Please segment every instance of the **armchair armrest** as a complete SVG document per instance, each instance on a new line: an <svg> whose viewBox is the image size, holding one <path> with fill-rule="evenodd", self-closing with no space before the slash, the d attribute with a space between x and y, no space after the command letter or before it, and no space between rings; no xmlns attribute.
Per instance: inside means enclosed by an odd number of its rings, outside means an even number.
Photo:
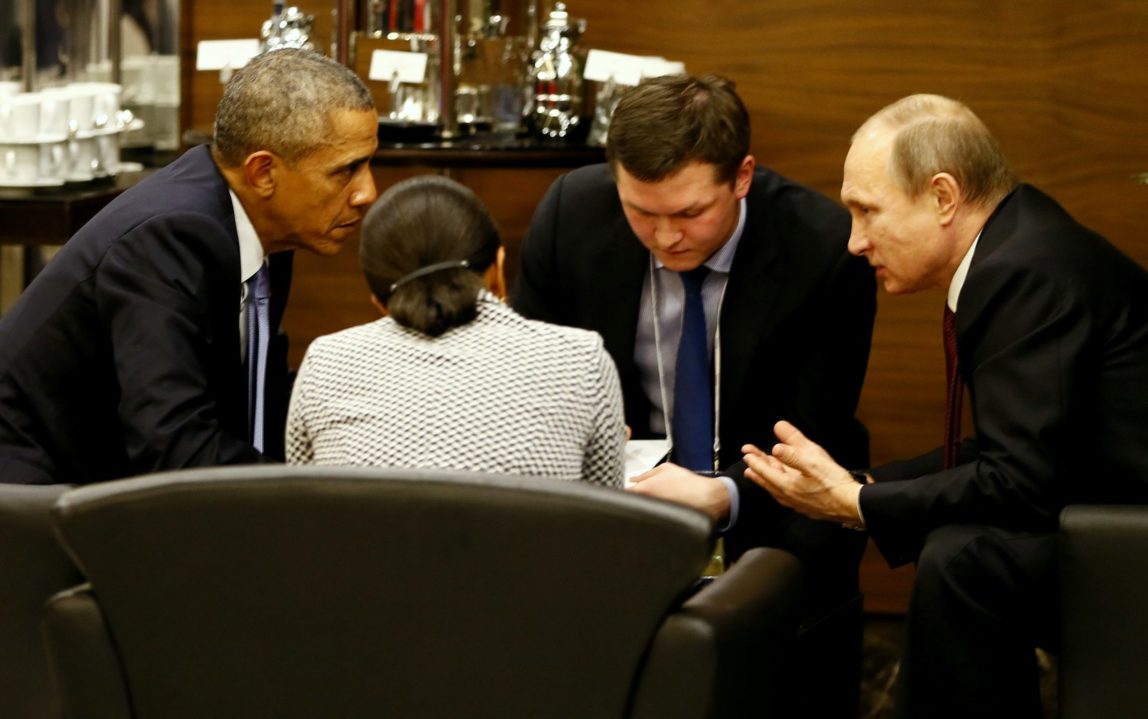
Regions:
<svg viewBox="0 0 1148 719"><path fill-rule="evenodd" d="M759 548L748 551L722 575L684 603L680 610L668 616L654 638L643 675L639 680L631 716L665 718L709 715L716 717L761 716L767 709L785 717L788 704L784 667L792 652L798 624L798 603L801 587L801 567L796 557L779 549Z"/></svg>
<svg viewBox="0 0 1148 719"><path fill-rule="evenodd" d="M44 624L45 635L64 719L131 719L132 714L124 679L116 652L109 637L102 613L92 594L90 585L85 584L62 592L53 597L47 605Z"/></svg>
<svg viewBox="0 0 1148 719"><path fill-rule="evenodd" d="M1145 641L1148 637L1148 537L1148 505L1068 505L1061 514L1058 548L1060 573L1061 649L1058 672L1060 716L1065 719L1123 717L1141 714L1148 703L1148 656L1145 652Z"/></svg>
<svg viewBox="0 0 1148 719"><path fill-rule="evenodd" d="M59 708L52 682L48 656L43 641L41 625L45 602L57 592L82 582L83 576L55 536L51 516L51 509L60 495L69 489L69 485L32 485L0 484L0 638L0 715L7 719L36 719L58 716Z"/></svg>

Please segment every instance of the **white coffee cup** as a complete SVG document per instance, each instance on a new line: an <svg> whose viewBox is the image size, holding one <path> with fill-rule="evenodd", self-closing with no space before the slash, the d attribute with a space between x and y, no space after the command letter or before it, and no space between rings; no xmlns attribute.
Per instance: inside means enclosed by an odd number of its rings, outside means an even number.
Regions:
<svg viewBox="0 0 1148 719"><path fill-rule="evenodd" d="M39 145L32 143L22 144L0 144L0 183L11 185L32 185L37 182L39 170Z"/></svg>
<svg viewBox="0 0 1148 719"><path fill-rule="evenodd" d="M68 166L67 179L74 181L84 181L93 179L98 173L103 174L100 159L98 141L97 137L73 137L68 144Z"/></svg>
<svg viewBox="0 0 1148 719"><path fill-rule="evenodd" d="M74 83L63 88L69 97L69 124L71 132L78 132L82 133L92 131L95 115L94 111L95 91L89 88L81 87Z"/></svg>
<svg viewBox="0 0 1148 719"><path fill-rule="evenodd" d="M115 174L119 171L120 157L121 133L109 133L97 136L100 169L107 174Z"/></svg>
<svg viewBox="0 0 1148 719"><path fill-rule="evenodd" d="M155 60L155 94L157 105L178 105L180 98L180 70L179 57L175 55L156 55Z"/></svg>
<svg viewBox="0 0 1148 719"><path fill-rule="evenodd" d="M139 106L153 103L156 94L155 79L155 70L156 62L155 57L150 55L142 56L137 55L124 57L121 63L121 69L123 81L123 90L121 98L124 104L131 106Z"/></svg>
<svg viewBox="0 0 1148 719"><path fill-rule="evenodd" d="M122 86L115 83L86 82L82 83L74 83L69 86L83 92L89 92L93 97L92 114L92 127L97 130L115 127L116 115L120 109L120 98L122 91Z"/></svg>
<svg viewBox="0 0 1148 719"><path fill-rule="evenodd" d="M67 140L57 142L48 142L39 144L39 165L38 172L40 181L62 181L66 179L69 168L69 153Z"/></svg>
<svg viewBox="0 0 1148 719"><path fill-rule="evenodd" d="M65 88L49 88L41 91L42 100L40 122L41 135L55 139L61 139L67 136L70 130L70 115L71 93Z"/></svg>
<svg viewBox="0 0 1148 719"><path fill-rule="evenodd" d="M0 98L0 141L9 140L35 140L39 134L40 124L41 102L42 98L39 93L24 93Z"/></svg>

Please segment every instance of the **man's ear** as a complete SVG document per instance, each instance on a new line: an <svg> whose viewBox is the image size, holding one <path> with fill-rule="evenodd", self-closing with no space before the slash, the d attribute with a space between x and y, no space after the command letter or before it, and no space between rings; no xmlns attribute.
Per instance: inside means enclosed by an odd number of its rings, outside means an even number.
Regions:
<svg viewBox="0 0 1148 719"><path fill-rule="evenodd" d="M935 175L930 182L929 190L932 201L939 220L943 226L947 226L953 222L957 210L960 205L960 189L956 180L951 174L942 172Z"/></svg>
<svg viewBox="0 0 1148 719"><path fill-rule="evenodd" d="M744 198L748 194L752 181L755 164L755 158L751 155L747 155L739 166L735 180L735 195L739 200Z"/></svg>
<svg viewBox="0 0 1148 719"><path fill-rule="evenodd" d="M260 150L246 157L242 166L244 181L259 196L266 198L274 194L277 174L281 165L281 160L271 152Z"/></svg>

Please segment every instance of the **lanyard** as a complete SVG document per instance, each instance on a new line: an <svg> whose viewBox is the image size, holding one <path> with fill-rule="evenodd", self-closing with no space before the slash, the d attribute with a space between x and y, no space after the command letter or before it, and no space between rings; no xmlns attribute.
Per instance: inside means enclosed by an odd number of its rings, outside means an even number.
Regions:
<svg viewBox="0 0 1148 719"><path fill-rule="evenodd" d="M672 426L672 413L668 407L660 334L660 316L658 310L658 277L652 253L649 263L651 309L652 313L659 389L662 403L663 419L666 431L668 452L672 452L673 447ZM719 299L714 341L714 363L713 414L714 418L713 445L713 468L715 472L720 471L720 452L721 446L720 431L721 361L721 311L729 279L723 285Z"/></svg>

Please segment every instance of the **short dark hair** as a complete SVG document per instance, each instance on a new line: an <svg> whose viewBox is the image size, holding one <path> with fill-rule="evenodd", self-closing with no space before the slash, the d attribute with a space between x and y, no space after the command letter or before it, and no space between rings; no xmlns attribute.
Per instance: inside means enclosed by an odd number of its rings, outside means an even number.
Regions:
<svg viewBox="0 0 1148 719"><path fill-rule="evenodd" d="M750 117L732 82L719 76L671 75L647 79L624 93L611 118L607 136L606 157L615 170L619 164L631 175L642 182L658 182L674 174L693 161L715 165L719 181L733 183L744 158L749 154L750 136Z"/></svg>
<svg viewBox="0 0 1148 719"><path fill-rule="evenodd" d="M332 112L336 110L374 110L373 98L361 79L346 66L313 51L287 48L268 52L256 57L235 73L226 86L218 106L214 127L213 152L218 161L225 166L236 167L251 153L263 150L272 152L290 163L296 162L328 142L332 129Z"/></svg>
<svg viewBox="0 0 1148 719"><path fill-rule="evenodd" d="M470 189L442 176L423 174L398 183L390 188L376 201L365 218L360 243L360 263L371 291L386 306L391 317L401 325L433 337L475 319L478 293L483 287L482 275L495 261L501 243L497 227L488 209ZM464 260L468 266L443 269L405 281L392 290L394 284L411 273L434 264Z"/></svg>

